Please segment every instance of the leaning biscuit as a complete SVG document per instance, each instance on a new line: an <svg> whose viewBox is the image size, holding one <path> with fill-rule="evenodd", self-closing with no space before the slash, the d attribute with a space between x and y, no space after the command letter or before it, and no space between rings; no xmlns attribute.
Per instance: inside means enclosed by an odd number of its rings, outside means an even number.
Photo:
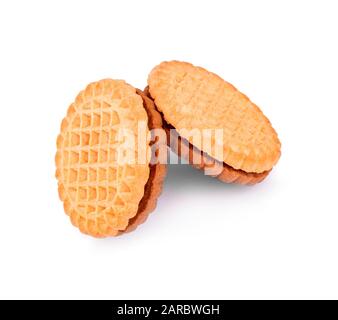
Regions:
<svg viewBox="0 0 338 320"><path fill-rule="evenodd" d="M161 63L152 70L148 78L149 94L154 100L157 109L161 112L166 123L167 128L174 129L184 143L179 146L171 143L172 148L196 167L204 170L212 163L221 165L221 169L215 176L225 182L235 182L243 184L253 184L261 181L266 177L278 160L281 154L280 149L281 145L276 133L269 121L259 108L233 86L215 74L204 69L185 62L173 61ZM222 129L221 141L212 136L210 141L211 147L206 151L201 141L196 141L186 132L197 130L201 131L212 129ZM201 154L199 163L192 163L191 154ZM222 150L221 154L215 151L221 146Z"/></svg>
<svg viewBox="0 0 338 320"><path fill-rule="evenodd" d="M155 208L157 199L161 191L162 185L166 172L165 164L152 164L149 157L145 157L143 162L131 161L120 162L121 150L129 150L118 137L121 131L126 130L138 140L138 124L144 122L146 139L143 145L135 145L136 149L131 152L137 157L138 153L149 154L152 142L149 133L151 129L162 129L162 122L161 117L156 110L152 101L145 96L142 91L136 89L123 81L106 79L88 85L85 90L81 91L69 108L66 116L62 121L60 133L57 140L56 167L56 174L60 199L63 201L66 214L70 217L72 223L84 233L96 237L116 236L122 233L134 230L139 224L144 222L151 211Z"/></svg>

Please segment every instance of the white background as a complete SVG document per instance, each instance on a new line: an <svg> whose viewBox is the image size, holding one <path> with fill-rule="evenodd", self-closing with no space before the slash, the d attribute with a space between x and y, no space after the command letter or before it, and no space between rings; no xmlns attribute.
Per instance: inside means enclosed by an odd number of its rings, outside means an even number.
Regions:
<svg viewBox="0 0 338 320"><path fill-rule="evenodd" d="M161 298L259 298L338 298L338 271L337 138L338 104L337 100L338 68L338 9L336 1L140 1L0 1L0 137L1 141L0 176L0 298L102 298L106 299ZM134 86L144 88L149 70L161 61L172 59L188 61L214 71L237 87L261 107L279 134L282 144L282 158L266 181L254 187L226 185L186 166L171 166L156 210L145 224L132 233L118 238L99 240L82 235L70 223L58 198L54 169L55 142L61 120L74 97L87 83L107 77L124 79Z"/></svg>

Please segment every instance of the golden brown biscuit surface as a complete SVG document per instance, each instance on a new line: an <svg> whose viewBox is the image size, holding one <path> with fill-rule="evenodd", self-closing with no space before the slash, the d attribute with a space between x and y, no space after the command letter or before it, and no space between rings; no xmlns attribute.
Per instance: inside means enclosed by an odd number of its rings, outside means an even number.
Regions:
<svg viewBox="0 0 338 320"><path fill-rule="evenodd" d="M235 169L223 162L214 159L194 146L178 134L174 127L169 124L163 119L163 127L166 132L168 146L180 157L184 158L191 165L195 168L206 171L208 167L211 176L216 177L220 180L226 183L234 183L246 185L253 185L261 182L269 175L270 171L266 171L261 173L248 173L242 170ZM144 90L144 93L150 98L151 98L148 85ZM212 174L214 170L215 174Z"/></svg>
<svg viewBox="0 0 338 320"><path fill-rule="evenodd" d="M114 236L133 229L140 223L144 221L156 202L159 191L153 192L154 183L162 184L165 170L160 171L156 166L150 166L148 158L143 164L120 163L117 159L122 143L116 138L120 128L128 129L137 138L138 122L150 123L143 99L136 89L120 80L105 79L88 85L86 89L80 92L75 101L69 108L66 116L62 122L61 131L57 139L56 168L56 175L58 182L59 195L64 204L65 211L70 217L72 223L84 233L97 237ZM149 141L143 146L146 152L150 148ZM152 118L156 118L156 110L151 110ZM142 215L142 219L136 219L138 215ZM147 204L148 199L152 205Z"/></svg>
<svg viewBox="0 0 338 320"><path fill-rule="evenodd" d="M204 69L185 62L173 61L161 63L152 70L148 78L149 91L157 107L167 122L175 128L180 135L202 151L202 145L192 141L191 136L186 136L184 129L188 130L223 129L223 154L222 158L216 153L212 153L218 142L212 136L212 143L213 147L210 155L215 159L228 165L235 169L239 169L249 173L262 173L270 170L280 157L280 143L276 133L269 121L259 108L233 86L225 81L215 74Z"/></svg>

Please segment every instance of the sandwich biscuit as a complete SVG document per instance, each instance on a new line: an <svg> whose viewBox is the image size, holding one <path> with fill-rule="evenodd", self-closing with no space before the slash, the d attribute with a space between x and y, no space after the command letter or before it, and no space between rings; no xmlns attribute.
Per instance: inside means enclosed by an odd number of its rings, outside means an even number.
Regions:
<svg viewBox="0 0 338 320"><path fill-rule="evenodd" d="M116 236L120 234L134 230L139 224L144 222L151 211L155 208L157 199L161 192L163 182L166 172L166 164L152 163L148 155L142 163L137 162L137 155L142 152L149 155L153 142L150 136L150 131L154 129L162 130L162 120L151 99L147 98L142 91L138 90L121 80L105 79L88 85L85 90L81 91L69 108L66 116L62 121L60 133L57 139L56 168L56 175L60 199L63 201L65 211L72 223L84 233L96 237ZM136 156L136 161L121 161L121 151L128 151L129 146L124 145L125 141L119 138L120 130L127 130L137 141L139 134L138 125L141 121L146 123L145 133L147 137L143 145L137 145L135 149L131 148L130 154Z"/></svg>
<svg viewBox="0 0 338 320"><path fill-rule="evenodd" d="M154 101L157 108L162 115L165 122L166 130L172 132L170 136L170 144L173 150L181 156L187 159L194 167L205 170L211 166L218 167L217 173L211 175L217 176L221 180L225 182L234 182L242 184L254 184L263 180L269 173L280 157L280 152L281 145L277 135L270 122L258 107L233 86L215 74L204 69L185 62L173 61L161 63L152 70L148 78L148 89L147 93ZM196 141L192 136L186 133L195 130L200 131L209 130L221 130L221 136L210 136L210 148L205 148L202 139ZM175 135L178 135L179 144L173 142ZM221 152L216 152L221 148Z"/></svg>

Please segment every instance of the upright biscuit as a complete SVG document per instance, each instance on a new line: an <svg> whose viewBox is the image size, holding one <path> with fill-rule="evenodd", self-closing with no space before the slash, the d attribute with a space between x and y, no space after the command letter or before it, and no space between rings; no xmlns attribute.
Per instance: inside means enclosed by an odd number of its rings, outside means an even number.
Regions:
<svg viewBox="0 0 338 320"><path fill-rule="evenodd" d="M57 140L56 167L56 175L58 182L59 195L64 204L65 211L70 217L72 223L84 233L97 237L115 236L123 232L135 229L137 225L143 222L154 207L159 194L165 173L165 167L161 165L152 165L147 157L143 163L136 163L122 162L118 159L119 153L124 146L117 136L122 129L127 130L137 139L138 135L138 122L144 122L150 126L145 128L147 135L152 127L161 127L162 123L158 114L149 101L145 102L144 98L134 88L123 81L106 79L88 85L86 89L79 94L68 110L67 115L62 122L61 131ZM136 146L135 155L139 152L148 152L151 144L149 137L143 146Z"/></svg>

